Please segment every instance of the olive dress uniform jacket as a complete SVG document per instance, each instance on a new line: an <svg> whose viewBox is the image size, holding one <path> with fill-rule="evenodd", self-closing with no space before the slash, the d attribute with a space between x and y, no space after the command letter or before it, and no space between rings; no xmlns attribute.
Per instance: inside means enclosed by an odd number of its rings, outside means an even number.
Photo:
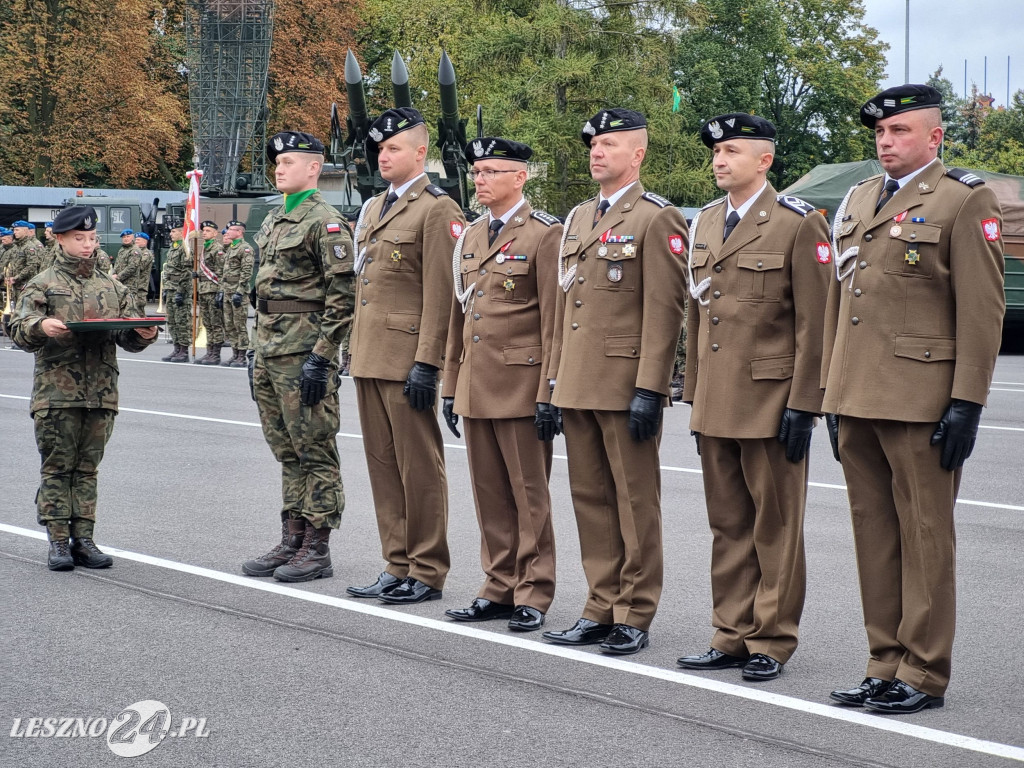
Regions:
<svg viewBox="0 0 1024 768"><path fill-rule="evenodd" d="M776 437L785 407L820 414L823 394L820 385L822 327L833 258L825 218L808 204L793 198L781 200L769 183L726 240L722 240L727 208L723 197L700 212L690 259L693 285L710 277L710 286L703 295L710 303L704 307L691 297L688 316L687 357L689 363L682 400L692 403L690 429L709 436L740 438Z"/></svg>
<svg viewBox="0 0 1024 768"><path fill-rule="evenodd" d="M356 246L359 260L356 278L356 313L349 344L351 376L359 378L405 381L415 361L442 368L450 313L453 275L451 265L452 249L465 224L463 213L452 199L424 175L417 179L381 218L386 195L380 194L366 204Z"/></svg>
<svg viewBox="0 0 1024 768"><path fill-rule="evenodd" d="M528 202L523 203L489 246L488 216L483 216L468 228L458 262L462 291L471 289L466 312L457 297L452 304L442 396L455 398L454 412L470 418L499 419L534 417L536 403L550 401L550 388L545 373L549 365L558 291L557 265L562 226L554 217L542 212L533 212Z"/></svg>
<svg viewBox="0 0 1024 768"><path fill-rule="evenodd" d="M853 246L859 250L841 269L853 271L841 282L832 280L826 317L822 379L826 391L823 408L828 412L863 418L915 422L938 422L953 397L985 405L1000 342L1005 300L1003 289L1002 216L996 196L984 183L973 186L947 175L944 166L936 159L889 199L877 215L874 210L883 185L883 176L869 178L851 191L842 218L834 224L837 258Z"/></svg>
<svg viewBox="0 0 1024 768"><path fill-rule="evenodd" d="M549 377L557 380L552 402L561 408L626 411L637 387L667 395L684 311L687 224L681 212L664 199L646 192L638 180L605 214L597 226L591 226L599 203L597 197L577 206L566 229L559 278L563 279Z"/></svg>

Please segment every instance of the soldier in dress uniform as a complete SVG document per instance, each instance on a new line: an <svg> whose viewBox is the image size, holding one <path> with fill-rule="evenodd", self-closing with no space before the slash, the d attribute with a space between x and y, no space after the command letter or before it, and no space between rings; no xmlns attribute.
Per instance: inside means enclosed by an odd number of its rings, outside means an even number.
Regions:
<svg viewBox="0 0 1024 768"><path fill-rule="evenodd" d="M224 258L224 251L216 223L210 219L200 223L204 241L199 261L199 269L193 272L193 277L198 280L198 300L203 325L206 331L207 339L206 354L193 362L202 365L219 365L221 361L221 350L224 340L223 305L224 294L220 284Z"/></svg>
<svg viewBox="0 0 1024 768"><path fill-rule="evenodd" d="M389 190L364 203L356 228L356 309L349 347L367 463L386 569L373 584L363 587L349 586L348 593L356 597L377 598L392 604L407 604L440 598L450 564L447 536L447 487L442 438L436 415L436 383L445 348L453 289L452 250L466 223L461 210L443 189L431 184L423 170L429 135L421 114L409 107L388 110L371 124L366 150L377 155L382 177L390 183Z"/></svg>
<svg viewBox="0 0 1024 768"><path fill-rule="evenodd" d="M714 636L708 652L678 659L679 666L690 669L741 667L744 680L774 680L796 649L806 585L803 527L811 434L823 397L820 384L822 326L832 260L826 219L808 203L776 192L765 176L774 161L776 128L769 121L746 113L730 113L713 118L703 125L700 138L713 152L712 166L718 186L729 194L703 207L692 223L689 262L691 292L687 340L689 368L682 399L693 406L690 427L696 436L702 467L708 517L713 536L711 570Z"/></svg>
<svg viewBox="0 0 1024 768"><path fill-rule="evenodd" d="M251 576L271 576L284 582L302 582L334 575L329 548L329 534L340 525L345 502L336 437L340 425L338 364L341 340L353 314L353 249L349 232L340 213L324 201L316 186L323 166L324 144L309 133L286 131L273 136L267 146L267 159L275 165L275 186L284 196L284 203L266 217L255 239L262 255L255 283L257 309L252 346L248 352L250 383L266 441L282 468L281 541L265 555L243 563L243 572Z"/></svg>
<svg viewBox="0 0 1024 768"><path fill-rule="evenodd" d="M233 220L228 223L225 238L225 254L221 288L224 294L223 309L223 319L226 339L233 349L233 357L223 365L231 367L247 367L246 352L248 348L248 304L244 301L249 292L249 285L252 274L254 259L254 249L244 241L245 227L244 222Z"/></svg>
<svg viewBox="0 0 1024 768"><path fill-rule="evenodd" d="M129 352L140 352L157 338L156 328L71 332L64 323L86 319L128 317L134 314L134 304L126 287L95 269L96 212L91 206L73 206L60 211L52 224L60 249L54 265L28 282L10 325L16 344L36 357L31 407L37 444L42 460L40 485L36 498L38 523L46 527L49 539L48 567L59 572L76 567L103 568L111 566L112 558L97 548L93 539L96 516L98 467L113 428L118 406L118 379L115 344Z"/></svg>
<svg viewBox="0 0 1024 768"><path fill-rule="evenodd" d="M877 155L886 174L869 178L849 191L832 224L837 266L826 313L822 382L825 387L824 410L839 417L828 421L837 459L842 461L850 503L869 656L866 679L855 689L833 691L830 698L844 705L861 705L878 713L903 714L943 705L950 674L955 625L955 559L954 508L964 463L973 449L1000 344L1004 308L1002 214L995 195L979 177L964 170L946 169L936 157L943 138L939 92L930 86L909 84L884 90L860 108L861 123L874 131Z"/></svg>
<svg viewBox="0 0 1024 768"><path fill-rule="evenodd" d="M558 411L551 403L547 377L557 300L557 265L562 226L554 216L532 208L522 194L531 147L496 136L472 140L465 149L479 202L489 210L464 231L456 245L451 269L457 274L443 375L443 414L455 437L460 414L464 419L467 453L481 537L481 564L487 578L470 607L446 610L446 615L461 622L508 618L512 631L539 630L555 593L555 550L549 489L553 437L561 431Z"/></svg>
<svg viewBox="0 0 1024 768"><path fill-rule="evenodd" d="M190 362L188 349L192 340L192 284L191 280L192 264L184 245L182 226L177 224L170 229L171 245L162 270L162 282L164 289L168 327L174 347L172 353L161 359L166 362L185 363Z"/></svg>
<svg viewBox="0 0 1024 768"><path fill-rule="evenodd" d="M555 380L552 403L563 410L570 484L589 592L582 617L569 629L542 635L551 642L575 645L597 643L605 653L632 654L649 645L648 631L660 599L663 575L659 452L663 406L667 404L677 339L680 335L685 301L685 252L688 230L683 214L667 200L644 190L638 175L648 147L645 116L627 109L605 109L584 125L581 138L589 148L591 176L600 184L600 194L574 208L566 219L559 265L559 308L549 378Z"/></svg>

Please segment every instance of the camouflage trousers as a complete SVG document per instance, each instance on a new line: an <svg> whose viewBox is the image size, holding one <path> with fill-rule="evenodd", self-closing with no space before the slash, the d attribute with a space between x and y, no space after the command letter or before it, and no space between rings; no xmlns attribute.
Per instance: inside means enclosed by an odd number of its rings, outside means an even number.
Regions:
<svg viewBox="0 0 1024 768"><path fill-rule="evenodd" d="M241 307L236 307L231 303L230 298L226 296L224 301L223 320L225 341L235 350L248 350L248 331L247 327L248 305L245 300Z"/></svg>
<svg viewBox="0 0 1024 768"><path fill-rule="evenodd" d="M48 528L52 538L92 537L96 516L98 467L113 429L116 412L105 409L67 408L50 408L33 413L36 442L41 458L41 482L36 496L37 521Z"/></svg>
<svg viewBox="0 0 1024 768"><path fill-rule="evenodd" d="M300 401L300 383L301 366L309 353L279 356L265 359L257 353L254 370L254 390L264 436L274 456L282 467L282 512L292 519L305 518L316 527L339 528L345 503L336 437L340 427L340 416L337 389L336 365L332 366L326 398L314 407L303 406Z"/></svg>
<svg viewBox="0 0 1024 768"><path fill-rule="evenodd" d="M223 312L214 305L216 294L212 293L199 294L199 305L200 313L207 337L207 346L221 346L224 342Z"/></svg>
<svg viewBox="0 0 1024 768"><path fill-rule="evenodd" d="M687 321L688 309L688 300L684 305L684 314L682 327L679 339L677 340L676 353L674 368L674 376L685 372L686 364Z"/></svg>
<svg viewBox="0 0 1024 768"><path fill-rule="evenodd" d="M174 305L172 292L166 306L167 326L173 343L182 346L189 346L192 341L192 303L191 296L186 296L184 304L180 306Z"/></svg>

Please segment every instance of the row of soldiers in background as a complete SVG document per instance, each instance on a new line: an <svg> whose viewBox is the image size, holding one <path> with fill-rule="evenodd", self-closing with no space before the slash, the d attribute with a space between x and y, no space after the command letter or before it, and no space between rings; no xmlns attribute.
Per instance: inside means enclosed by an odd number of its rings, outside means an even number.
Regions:
<svg viewBox="0 0 1024 768"><path fill-rule="evenodd" d="M168 328L174 348L170 355L162 359L167 362L189 362L188 348L193 342L193 281L195 281L202 321L207 337L206 354L194 361L201 365L224 365L228 367L247 367L246 352L249 348L247 322L249 285L255 258L254 249L244 241L245 227L243 222L232 220L220 234L214 221L206 220L201 225L203 241L202 250L195 265L185 248L182 228L179 224L171 228L171 245L162 273L163 298L168 320ZM226 341L232 347L233 357L221 363L221 349Z"/></svg>

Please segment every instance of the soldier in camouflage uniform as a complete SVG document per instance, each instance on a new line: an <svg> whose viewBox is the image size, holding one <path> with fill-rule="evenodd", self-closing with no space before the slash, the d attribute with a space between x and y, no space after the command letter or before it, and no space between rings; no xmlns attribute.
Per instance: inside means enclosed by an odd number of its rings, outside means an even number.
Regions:
<svg viewBox="0 0 1024 768"><path fill-rule="evenodd" d="M53 266L27 283L10 326L16 343L36 356L31 407L37 444L41 457L41 483L36 497L38 522L47 528L49 540L48 567L52 570L72 570L76 565L99 569L112 565L112 557L101 552L93 541L96 512L98 466L113 428L118 405L117 369L115 344L130 352L139 352L156 339L156 328L74 333L64 323L91 318L113 318L132 315L134 306L126 287L94 269L96 211L87 205L63 209L53 222L60 250Z"/></svg>
<svg viewBox="0 0 1024 768"><path fill-rule="evenodd" d="M143 232L135 232L135 244L141 255L139 270L132 291L135 297L139 316L146 317L146 306L155 256L149 248L150 236Z"/></svg>
<svg viewBox="0 0 1024 768"><path fill-rule="evenodd" d="M57 245L56 240L52 232L52 221L48 221L45 224L44 241L45 239L44 251L41 257L40 262L39 271L42 272L52 266L55 260L57 252Z"/></svg>
<svg viewBox="0 0 1024 768"><path fill-rule="evenodd" d="M249 292L249 285L254 263L254 249L243 240L245 228L244 223L237 221L230 221L225 236L229 243L226 247L221 287L224 294L223 317L226 339L231 345L235 355L223 365L234 367L247 367L246 352L248 348L248 331L247 327L248 307L245 298Z"/></svg>
<svg viewBox="0 0 1024 768"><path fill-rule="evenodd" d="M122 263L127 263L132 253L135 249L135 234L133 229L125 229L120 234L122 246L115 256L112 263L114 270L115 279L117 272L117 267Z"/></svg>
<svg viewBox="0 0 1024 768"><path fill-rule="evenodd" d="M203 365L219 365L224 338L223 311L223 291L220 284L223 269L224 251L215 222L209 220L202 222L201 227L204 240L203 250L200 260L199 269L192 273L198 280L198 298L200 312L207 339L207 354L194 362Z"/></svg>
<svg viewBox="0 0 1024 768"><path fill-rule="evenodd" d="M0 227L0 277L8 264L13 253L13 230L4 227ZM6 291L6 285L4 287Z"/></svg>
<svg viewBox="0 0 1024 768"><path fill-rule="evenodd" d="M284 194L284 204L266 217L255 240L261 255L255 288L257 308L252 347L247 354L253 398L257 403L264 435L282 470L281 542L265 555L242 564L243 572L251 576L271 576L291 583L333 576L328 541L331 530L339 527L345 502L336 437L340 424L338 392L339 347L346 328L351 324L354 309L352 240L341 214L325 203L316 187L322 166L324 145L306 132L277 133L268 144L267 157L275 166L276 187Z"/></svg>
<svg viewBox="0 0 1024 768"><path fill-rule="evenodd" d="M188 348L192 340L192 263L184 246L182 226L175 226L170 229L171 244L162 272L162 280L165 296L165 305L168 327L174 347L172 353L161 359L166 362L189 362Z"/></svg>
<svg viewBox="0 0 1024 768"><path fill-rule="evenodd" d="M688 313L685 303L683 325L680 336L677 342L675 359L671 384L671 396L673 401L681 401L685 378L686 362L686 350L687 330L686 325Z"/></svg>
<svg viewBox="0 0 1024 768"><path fill-rule="evenodd" d="M14 249L9 257L10 273L7 284L13 287L12 304L17 301L27 282L39 272L40 261L43 253L44 247L35 236L35 225L22 219L13 223Z"/></svg>
<svg viewBox="0 0 1024 768"><path fill-rule="evenodd" d="M122 235L122 245L114 261L111 274L114 279L122 283L128 290L132 297L134 314L138 313L138 302L136 296L137 286L144 269L143 261L144 257L142 251L135 244L135 233L131 230L123 230ZM145 300L143 296L142 309L140 316L144 315Z"/></svg>

